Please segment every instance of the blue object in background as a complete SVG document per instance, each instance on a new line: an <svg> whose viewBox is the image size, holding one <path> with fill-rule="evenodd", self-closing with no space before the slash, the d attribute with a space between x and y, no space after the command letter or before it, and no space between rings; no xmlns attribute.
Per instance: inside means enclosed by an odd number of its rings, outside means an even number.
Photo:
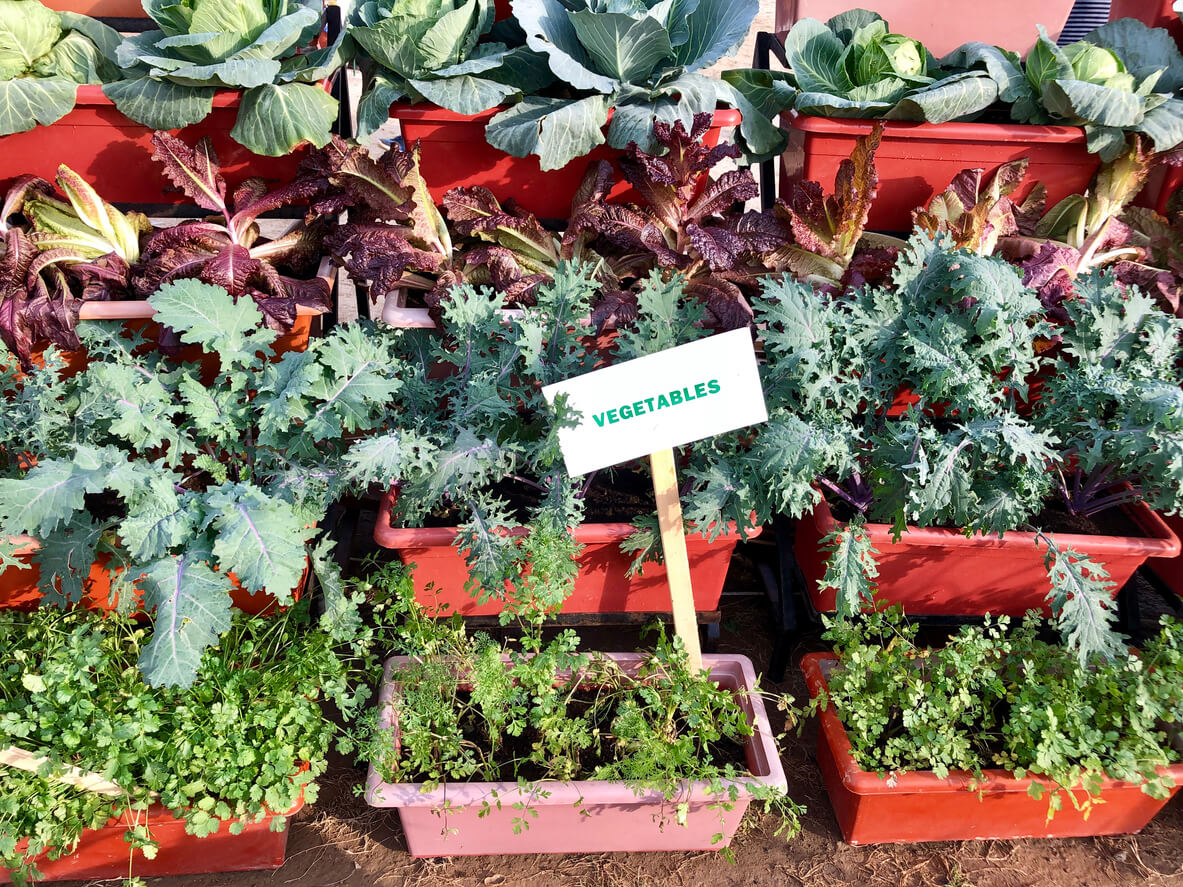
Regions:
<svg viewBox="0 0 1183 887"><path fill-rule="evenodd" d="M1076 0L1057 43L1062 46L1081 40L1095 29L1103 25L1109 20L1110 8L1110 0Z"/></svg>

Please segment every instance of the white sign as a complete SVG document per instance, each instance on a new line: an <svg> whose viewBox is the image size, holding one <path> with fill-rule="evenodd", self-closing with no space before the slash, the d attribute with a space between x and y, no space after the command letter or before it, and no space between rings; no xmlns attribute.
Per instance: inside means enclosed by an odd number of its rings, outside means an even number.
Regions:
<svg viewBox="0 0 1183 887"><path fill-rule="evenodd" d="M768 420L750 330L738 329L599 370L542 388L546 400L552 404L559 393L567 394L569 407L582 414L579 426L560 430L559 437L568 472L577 476L666 449Z"/></svg>

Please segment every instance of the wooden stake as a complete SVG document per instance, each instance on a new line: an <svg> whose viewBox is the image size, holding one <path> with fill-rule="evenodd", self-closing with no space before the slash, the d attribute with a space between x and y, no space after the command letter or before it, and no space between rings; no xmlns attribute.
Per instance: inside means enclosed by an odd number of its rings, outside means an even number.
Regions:
<svg viewBox="0 0 1183 887"><path fill-rule="evenodd" d="M670 591L675 632L682 638L688 656L691 670L696 673L703 668L697 621L693 598L689 566L673 450L668 448L651 454L650 458L662 544Z"/></svg>
<svg viewBox="0 0 1183 887"><path fill-rule="evenodd" d="M81 790L114 797L123 795L124 791L116 784L104 778L101 774L84 771L74 767L70 767L62 774L52 777L55 781L70 785ZM49 759L17 747L12 746L0 751L0 764L34 773ZM153 798L158 795L153 791Z"/></svg>

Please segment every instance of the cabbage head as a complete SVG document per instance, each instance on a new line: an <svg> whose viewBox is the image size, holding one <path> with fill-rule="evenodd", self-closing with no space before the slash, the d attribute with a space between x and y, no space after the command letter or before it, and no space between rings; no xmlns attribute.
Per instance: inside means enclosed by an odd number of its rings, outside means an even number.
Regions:
<svg viewBox="0 0 1183 887"><path fill-rule="evenodd" d="M347 57L351 40L344 32L333 45L317 50L312 43L321 31L322 0L143 0L144 8L160 29L130 36L119 45L117 57L127 79L107 85L103 90L125 116L154 129L172 130L200 122L211 112L214 93L219 89L241 90L242 96L232 138L256 154L282 156L305 142L322 148L327 143L338 112L337 103L318 82L338 70Z"/></svg>
<svg viewBox="0 0 1183 887"><path fill-rule="evenodd" d="M78 85L99 84L120 78L120 72L115 62L115 50L120 40L117 32L95 20L78 14L51 10L37 0L0 0L0 136L29 130L38 124L47 125L59 120L73 109Z"/></svg>

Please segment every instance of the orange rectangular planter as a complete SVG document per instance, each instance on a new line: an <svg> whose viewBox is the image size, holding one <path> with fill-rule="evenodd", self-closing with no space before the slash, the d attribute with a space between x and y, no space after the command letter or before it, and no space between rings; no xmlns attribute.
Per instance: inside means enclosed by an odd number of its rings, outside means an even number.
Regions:
<svg viewBox="0 0 1183 887"><path fill-rule="evenodd" d="M36 608L43 596L40 586L40 569L32 559L41 543L28 535L15 539L20 547L15 556L29 567L25 569L10 567L0 572L0 609L32 610ZM112 599L112 580L107 557L99 556L83 581L83 597L81 605L90 610L112 610L118 605L118 598ZM231 593L232 604L243 612L254 615L268 615L276 611L278 605L274 597L264 592L253 594L241 587L231 572L230 577L234 584ZM293 593L293 600L299 600L309 570L306 565L305 575Z"/></svg>
<svg viewBox="0 0 1183 887"><path fill-rule="evenodd" d="M1149 558L1146 565L1169 589L1183 598L1183 553L1172 556ZM1161 516L1171 531L1183 539L1183 515Z"/></svg>
<svg viewBox="0 0 1183 887"><path fill-rule="evenodd" d="M572 202L589 164L599 160L613 162L623 155L622 150L600 145L585 157L576 158L559 170L542 171L537 156L514 157L488 144L485 138L485 125L504 108L493 108L475 115L463 115L426 103L413 104L401 102L391 105L390 116L398 120L406 146L421 143L420 169L433 199L438 205L447 191L456 187L485 186L501 201L511 198L521 207L543 219L568 219ZM709 147L716 146L725 127L738 125L742 116L735 110L718 110L702 142ZM609 195L619 200L629 200L630 185L622 180Z"/></svg>
<svg viewBox="0 0 1183 887"><path fill-rule="evenodd" d="M146 814L152 837L160 845L156 857L150 860L135 850L133 870L137 877L158 877L193 874L276 869L284 864L289 829L271 832L270 818L246 825L239 835L230 834L227 823L222 823L217 832L204 838L186 834L184 820L176 818L160 805L154 805ZM127 814L121 819L113 820L102 828L85 831L76 850L55 860L42 856L36 864L48 881L122 879L128 876L131 847L124 838L126 831L136 824L135 814ZM10 873L0 868L0 883L11 883ZM304 807L301 800L285 816L293 816ZM145 814L138 814L142 824Z"/></svg>
<svg viewBox="0 0 1183 887"><path fill-rule="evenodd" d="M1101 803L1094 804L1087 818L1068 803L1047 822L1048 800L1031 798L1026 792L1033 781L1052 787L1045 779L1016 778L1004 770L985 770L985 785L971 786L973 773L957 770L944 779L929 770L891 774L890 778L860 769L852 756L849 738L831 705L819 714L818 762L843 837L850 845L965 840L1013 840L1023 838L1056 838L1135 833L1147 825L1169 800L1157 800L1144 793L1139 785L1113 780L1102 782ZM838 660L830 654L814 653L803 656L801 666L812 697L827 688L827 669ZM1183 763L1165 769L1176 784L1172 796L1183 783Z"/></svg>
<svg viewBox="0 0 1183 887"><path fill-rule="evenodd" d="M633 558L620 550L620 543L635 531L628 523L586 523L572 530L576 541L585 545L578 558L579 570L574 589L561 608L563 613L669 612L671 605L666 569L663 564L647 563L641 576L626 576ZM503 611L503 604L495 598L481 605L464 590L470 575L460 549L456 548L457 527L400 529L390 525L396 494L392 487L381 500L373 537L380 546L395 550L402 563L416 566L412 573L417 601L429 610L441 604L465 616L495 615ZM741 536L734 528L709 542L701 533L686 537L696 611L709 611L717 609L733 551ZM748 538L759 535L760 527L748 529ZM523 527L509 532L519 535L529 532Z"/></svg>
<svg viewBox="0 0 1183 887"><path fill-rule="evenodd" d="M160 327L154 322L155 312L147 300L124 300L120 301L88 301L81 306L78 318L82 321L100 321L121 322L126 328L140 333L150 340L157 336ZM276 358L290 351L302 352L306 350L311 336L313 318L321 316L326 311L297 305L297 318L290 331L279 335L271 344L269 349ZM194 344L181 347L178 361L200 364L202 377L206 384L211 384L220 369L218 360ZM63 352L67 375L81 373L89 363L87 352L83 349ZM328 257L320 260L317 276L327 282L331 291L336 279L337 268ZM40 365L41 355L47 345L41 344L34 350L33 359Z"/></svg>
<svg viewBox="0 0 1183 887"><path fill-rule="evenodd" d="M874 159L879 178L878 190L870 212L868 228L881 231L911 231L913 209L924 207L935 194L942 193L959 171L979 167L991 173L1004 163L1025 157L1030 159L1026 180L1015 196L1023 196L1038 181L1047 187L1049 207L1070 194L1083 193L1100 164L1097 155L1088 153L1081 127L949 122L936 124L884 121L882 140ZM794 182L816 181L831 193L840 162L850 156L858 137L868 134L875 121L820 117L788 113L780 118L789 135L789 145L782 157L780 196L791 197Z"/></svg>
<svg viewBox="0 0 1183 887"><path fill-rule="evenodd" d="M180 190L171 189L160 164L153 160L152 129L132 121L120 113L99 85L78 86L75 108L54 124L0 137L0 183L5 187L19 175L31 174L53 181L61 163L79 173L106 200L113 203L182 204L191 202ZM252 153L229 137L236 120L242 96L241 91L221 90L214 95L212 111L203 121L177 131L178 136L191 145L202 136L209 136L218 155L222 172L233 183L257 175L273 183L293 179L306 152L302 149L281 157L266 157Z"/></svg>
<svg viewBox="0 0 1183 887"><path fill-rule="evenodd" d="M1046 549L1035 545L1033 533L1015 531L997 535L967 537L954 528L910 528L894 543L889 524L868 523L865 528L876 551L878 600L902 604L906 614L977 616L988 614L1021 617L1030 609L1045 610L1049 583L1043 559ZM1056 544L1088 555L1106 567L1115 589L1120 589L1149 557L1172 557L1180 553L1180 541L1160 517L1140 501L1122 510L1145 535L1125 537L1053 533ZM820 589L828 555L821 548L821 539L839 527L824 499L798 523L794 544L794 555L805 578L809 596L817 611L835 611L835 589Z"/></svg>

